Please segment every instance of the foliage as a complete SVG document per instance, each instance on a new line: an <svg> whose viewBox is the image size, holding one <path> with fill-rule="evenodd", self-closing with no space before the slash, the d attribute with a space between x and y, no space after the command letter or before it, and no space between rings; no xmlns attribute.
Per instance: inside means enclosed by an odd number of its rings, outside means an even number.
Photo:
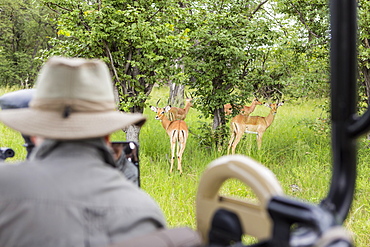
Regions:
<svg viewBox="0 0 370 247"><path fill-rule="evenodd" d="M300 25L300 38L309 41L307 45L313 46L319 44L328 44L329 16L329 6L327 1L319 0L306 1L304 0L276 0L276 6L280 12L294 18Z"/></svg>
<svg viewBox="0 0 370 247"><path fill-rule="evenodd" d="M177 1L124 1L100 0L93 3L89 1L82 1L44 0L45 4L58 13L58 38L53 39L53 50L44 52L46 56L62 54L68 56L99 58L103 59L109 66L120 97L121 110L135 112L142 112L154 84L160 84L168 81L181 82L183 78L180 70L175 66L175 59L182 56L182 50L186 48L188 37L188 30L182 27L181 18L184 12L177 5Z"/></svg>
<svg viewBox="0 0 370 247"><path fill-rule="evenodd" d="M274 6L276 11L282 15L278 20L284 20L289 22L283 25L284 29L287 34L286 41L279 48L279 56L277 57L282 65L286 65L287 77L283 78L286 86L285 91L296 98L303 97L320 97L329 95L329 24L329 8L327 1L317 0L308 2L300 0L289 1L285 0L278 0Z"/></svg>
<svg viewBox="0 0 370 247"><path fill-rule="evenodd" d="M252 93L258 91L269 98L273 88L278 88L283 91L291 92L298 97L311 89L316 88L317 82L326 81L321 77L327 67L317 62L319 51L315 56L304 47L315 47L312 42L307 45L307 38L302 36L302 25L292 25L291 16L278 14L287 11L281 6L289 6L293 4L279 1L276 9L273 2L267 5L267 1L249 1L243 2L231 0L220 2L209 0L194 2L156 1L151 2L143 1L120 1L100 0L95 2L85 1L41 0L44 4L54 11L58 37L51 40L52 49L43 49L43 58L53 55L58 55L103 58L109 65L120 95L122 111L141 112L154 84L161 84L169 81L186 84L196 93L199 100L197 107L207 117L215 115L214 111L225 103L247 104L251 99ZM326 33L317 27L322 37ZM180 66L185 66L185 71L180 70ZM323 52L320 46L317 50Z"/></svg>
<svg viewBox="0 0 370 247"><path fill-rule="evenodd" d="M216 109L222 108L224 104L232 102L235 103L246 104L249 97L255 89L254 86L258 83L246 83L246 77L253 73L258 74L256 67L255 61L265 53L263 47L271 45L274 38L267 22L261 18L254 18L261 7L258 1L251 1L243 2L230 0L221 2L217 1L206 1L207 5L194 3L193 7L194 11L189 25L193 26L190 36L193 47L183 60L185 64L185 68L190 78L188 85L200 99L201 103L196 106L207 117L213 117ZM231 93L235 91L235 95Z"/></svg>
<svg viewBox="0 0 370 247"><path fill-rule="evenodd" d="M200 147L208 149L216 149L217 140L221 139L228 134L228 128L225 127L227 126L219 126L219 128L215 129L213 129L211 124L208 122L199 122L199 126L197 129L197 134L194 134L193 137L199 145Z"/></svg>
<svg viewBox="0 0 370 247"><path fill-rule="evenodd" d="M0 81L1 85L18 85L24 88L32 87L41 63L43 62L37 59L40 49L44 49L48 47L49 37L53 35L53 27L49 22L50 14L45 7L41 6L38 1L24 0L0 0Z"/></svg>
<svg viewBox="0 0 370 247"><path fill-rule="evenodd" d="M367 1L359 1L359 6L360 6L358 10L359 20L359 25L360 29L359 36L360 43L359 48L359 59L360 67L366 67L364 68L370 69L370 29L368 23L369 25L370 19L370 3Z"/></svg>
<svg viewBox="0 0 370 247"><path fill-rule="evenodd" d="M190 42L194 45L188 51L187 56L182 59L185 65L185 69L190 79L187 84L199 100L195 106L207 118L214 117L213 129L223 126L226 121L222 113L222 106L227 103L242 105L249 104L254 93L267 100L282 96L275 94L279 91L294 98L305 97L320 97L328 95L329 66L328 51L328 17L323 15L328 13L328 7L324 4L320 4L319 14L306 13L308 18L320 17L315 25L308 27L302 23L294 20L296 13L288 8L294 3L280 2L267 4L263 1L248 1L244 2L232 1L211 1L197 2L192 5L193 14L188 22L190 31ZM310 11L312 7L305 9L303 5L301 11Z"/></svg>
<svg viewBox="0 0 370 247"><path fill-rule="evenodd" d="M359 94L359 114L363 113L363 107L369 108L368 107L370 104L370 29L368 24L370 20L370 13L369 15L370 7L370 1L358 1L359 3L358 13L359 19L358 17L359 32L358 59L360 76L359 80L359 84L360 84L359 88L362 89Z"/></svg>
<svg viewBox="0 0 370 247"><path fill-rule="evenodd" d="M328 81L329 41L329 6L327 1L321 0L308 1L300 0L278 0L276 6L278 11L290 17L295 19L295 25L300 32L297 34L302 41L309 41L304 44L299 46L302 51L303 59L298 59L297 62L302 64L300 78L305 79L305 85L307 81L310 91L319 95L323 95L327 89L324 82ZM369 105L370 93L370 30L368 24L370 20L370 1L358 1L358 24L359 28L358 39L358 70L360 75L359 82L359 108L361 114L364 106ZM297 83L292 84L294 89L300 83L298 79Z"/></svg>

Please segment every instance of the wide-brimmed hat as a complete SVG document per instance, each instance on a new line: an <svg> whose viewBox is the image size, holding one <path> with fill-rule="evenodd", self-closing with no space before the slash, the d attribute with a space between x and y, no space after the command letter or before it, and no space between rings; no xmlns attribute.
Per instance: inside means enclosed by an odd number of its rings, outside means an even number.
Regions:
<svg viewBox="0 0 370 247"><path fill-rule="evenodd" d="M0 111L0 120L6 125L24 134L32 136L40 136L46 138L64 140L69 140L101 137L134 124L140 126L145 122L146 118L141 114L132 114L119 112L116 107L111 77L108 69L106 65L103 61L96 59L68 58L61 57L52 57L45 64L41 70L36 83L36 89L29 104L29 108L5 110Z"/></svg>

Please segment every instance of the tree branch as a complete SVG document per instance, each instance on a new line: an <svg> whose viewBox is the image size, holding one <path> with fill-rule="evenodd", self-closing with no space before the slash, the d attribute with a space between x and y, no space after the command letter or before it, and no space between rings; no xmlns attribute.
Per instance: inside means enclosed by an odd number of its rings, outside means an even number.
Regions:
<svg viewBox="0 0 370 247"><path fill-rule="evenodd" d="M250 16L249 17L248 19L251 20L254 15L262 6L263 5L269 1L267 0L264 1L257 5L257 6Z"/></svg>
<svg viewBox="0 0 370 247"><path fill-rule="evenodd" d="M319 38L322 36L318 35L311 30L304 19L303 15L302 14L293 3L290 3L291 5L299 16L299 19L301 22L305 27L308 31L308 32L317 38Z"/></svg>
<svg viewBox="0 0 370 247"><path fill-rule="evenodd" d="M128 74L129 66L130 68L130 64L129 60L130 61L132 57L132 51L130 50L127 57L126 56L126 61L127 61L125 66L125 70L124 73L127 74Z"/></svg>
<svg viewBox="0 0 370 247"><path fill-rule="evenodd" d="M366 38L362 41L364 41L364 45L365 47L370 49L369 39Z"/></svg>
<svg viewBox="0 0 370 247"><path fill-rule="evenodd" d="M119 83L120 83L120 81L116 68L115 68L113 59L109 48L106 42L104 40L104 44L106 52L106 53L109 59L111 68L116 81Z"/></svg>
<svg viewBox="0 0 370 247"><path fill-rule="evenodd" d="M162 11L163 7L163 6L159 8L158 11L157 11L151 16L147 19L147 21L152 20L154 17L155 16L161 11Z"/></svg>
<svg viewBox="0 0 370 247"><path fill-rule="evenodd" d="M55 9L52 7L50 6L53 5L55 7L59 8L63 10L71 12L72 10L73 9L69 9L61 6L54 3L49 3L51 2L47 3L46 2L46 6L53 11L59 14L61 13L59 12Z"/></svg>

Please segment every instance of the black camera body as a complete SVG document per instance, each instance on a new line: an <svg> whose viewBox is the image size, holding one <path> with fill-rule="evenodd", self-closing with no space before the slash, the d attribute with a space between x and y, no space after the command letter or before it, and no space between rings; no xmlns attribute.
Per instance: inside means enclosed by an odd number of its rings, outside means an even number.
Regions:
<svg viewBox="0 0 370 247"><path fill-rule="evenodd" d="M5 147L1 147L0 150L0 160L4 160L8 158L14 157L15 153L13 149Z"/></svg>

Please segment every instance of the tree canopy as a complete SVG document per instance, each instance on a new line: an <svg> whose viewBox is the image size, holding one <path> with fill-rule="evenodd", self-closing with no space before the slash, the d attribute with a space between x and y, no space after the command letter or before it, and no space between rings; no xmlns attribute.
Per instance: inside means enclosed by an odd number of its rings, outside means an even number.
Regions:
<svg viewBox="0 0 370 247"><path fill-rule="evenodd" d="M130 1L100 0L95 2L74 0L69 1L57 0L52 1L44 0L45 5L58 14L58 36L52 40L53 48L47 55L61 55L104 59L109 67L119 94L121 105L121 110L142 113L153 86L157 84L162 84L170 80L177 81L181 84L183 79L179 69L174 66L177 58L182 56L187 44L189 31L181 25L182 10L176 1Z"/></svg>
<svg viewBox="0 0 370 247"><path fill-rule="evenodd" d="M45 6L41 5L39 1L15 0L0 0L0 81L1 85L19 85L26 88L32 87L39 68L43 61L38 58L42 49L51 49L48 44L49 38L54 36L54 26L50 20L51 14Z"/></svg>

